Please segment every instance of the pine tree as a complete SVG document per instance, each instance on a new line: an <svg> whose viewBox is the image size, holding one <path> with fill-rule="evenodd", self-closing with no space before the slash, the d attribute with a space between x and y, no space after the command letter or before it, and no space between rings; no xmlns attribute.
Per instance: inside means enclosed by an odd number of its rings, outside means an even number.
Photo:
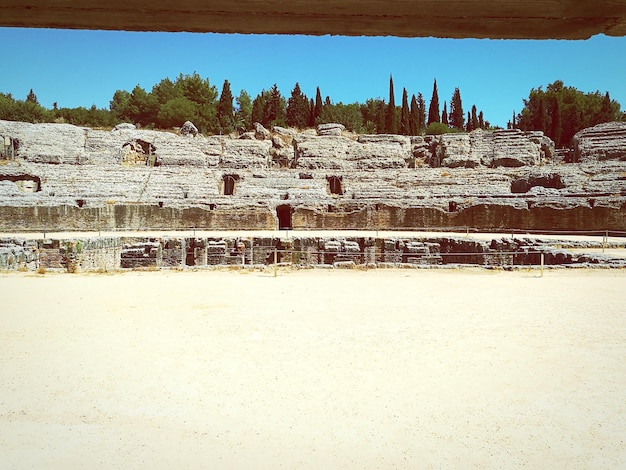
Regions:
<svg viewBox="0 0 626 470"><path fill-rule="evenodd" d="M391 134L398 134L398 121L396 112L393 81L392 77L390 75L389 101L387 106L385 124L385 132Z"/></svg>
<svg viewBox="0 0 626 470"><path fill-rule="evenodd" d="M286 115L286 122L289 127L294 127L302 129L306 127L309 120L309 105L308 98L301 91L299 84L296 83L287 104Z"/></svg>
<svg viewBox="0 0 626 470"><path fill-rule="evenodd" d="M39 104L38 99L34 92L33 93L33 89L31 88L26 98L26 102L34 103L35 104Z"/></svg>
<svg viewBox="0 0 626 470"><path fill-rule="evenodd" d="M233 105L233 98L229 81L225 79L217 108L217 116L221 134L222 133L227 134L233 131L235 126L235 119Z"/></svg>
<svg viewBox="0 0 626 470"><path fill-rule="evenodd" d="M418 133L421 133L426 127L426 114L425 101L420 91L417 96L418 112Z"/></svg>
<svg viewBox="0 0 626 470"><path fill-rule="evenodd" d="M240 95L236 98L237 108L235 115L235 120L237 129L241 132L244 132L252 127L251 115L252 113L252 101L250 96L245 90L241 90Z"/></svg>
<svg viewBox="0 0 626 470"><path fill-rule="evenodd" d="M614 113L612 107L611 100L608 90L602 100L602 104L601 108L600 113L597 120L599 123L610 122L614 120Z"/></svg>
<svg viewBox="0 0 626 470"><path fill-rule="evenodd" d="M447 126L449 125L446 100L444 102L443 109L441 117L441 122Z"/></svg>
<svg viewBox="0 0 626 470"><path fill-rule="evenodd" d="M429 107L427 126L434 122L440 122L439 107L439 101L437 87L436 78L434 81L433 91Z"/></svg>
<svg viewBox="0 0 626 470"><path fill-rule="evenodd" d="M410 116L408 100L408 95L406 89L407 88L403 88L401 116L399 132L403 135L411 135L410 122Z"/></svg>
<svg viewBox="0 0 626 470"><path fill-rule="evenodd" d="M462 105L461 97L459 88L457 87L454 91L452 97L450 108L450 123L452 127L456 129L463 130L464 128L464 113Z"/></svg>
<svg viewBox="0 0 626 470"><path fill-rule="evenodd" d="M285 125L285 101L275 83L270 90L270 94L266 109L264 111L264 119L268 126L272 126L276 125L283 126Z"/></svg>
<svg viewBox="0 0 626 470"><path fill-rule="evenodd" d="M419 131L419 127L420 121L418 104L415 95L412 95L411 100L410 111L409 118L410 116L409 125L410 131L410 135L418 135Z"/></svg>

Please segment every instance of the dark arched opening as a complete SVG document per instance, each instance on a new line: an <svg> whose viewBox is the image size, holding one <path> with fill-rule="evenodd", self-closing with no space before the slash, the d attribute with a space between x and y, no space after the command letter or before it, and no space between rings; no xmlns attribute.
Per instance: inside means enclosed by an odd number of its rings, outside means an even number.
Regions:
<svg viewBox="0 0 626 470"><path fill-rule="evenodd" d="M276 207L276 211L278 220L279 230L286 230L292 228L292 213L293 211L290 205L281 205Z"/></svg>
<svg viewBox="0 0 626 470"><path fill-rule="evenodd" d="M331 194L339 195L343 195L342 181L342 177L332 176L328 178L329 190Z"/></svg>
<svg viewBox="0 0 626 470"><path fill-rule="evenodd" d="M224 175L223 180L223 194L226 195L233 195L235 189L236 179L234 176L230 175Z"/></svg>

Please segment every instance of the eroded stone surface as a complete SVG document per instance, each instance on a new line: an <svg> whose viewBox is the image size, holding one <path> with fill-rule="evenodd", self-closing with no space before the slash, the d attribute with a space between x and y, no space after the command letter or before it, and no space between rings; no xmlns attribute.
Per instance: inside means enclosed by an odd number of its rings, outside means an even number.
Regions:
<svg viewBox="0 0 626 470"><path fill-rule="evenodd" d="M9 136L16 145L15 158L2 160L0 167L0 229L36 229L187 228L191 227L234 228L399 228L468 226L485 229L616 230L626 227L626 163L619 152L605 150L622 148L624 141L619 126L612 125L579 134L580 163L565 163L554 157L552 142L540 133L515 131L477 132L436 136L363 135L317 136L314 130L275 129L274 134L257 126L256 132L261 138L236 139L229 136L182 136L175 133L127 128L104 131L57 124L30 124L0 121L0 134ZM616 160L607 160L605 155L617 155Z"/></svg>
<svg viewBox="0 0 626 470"><path fill-rule="evenodd" d="M613 122L598 125L578 132L574 137L574 157L575 161L583 162L613 160L626 160L626 123L622 122Z"/></svg>

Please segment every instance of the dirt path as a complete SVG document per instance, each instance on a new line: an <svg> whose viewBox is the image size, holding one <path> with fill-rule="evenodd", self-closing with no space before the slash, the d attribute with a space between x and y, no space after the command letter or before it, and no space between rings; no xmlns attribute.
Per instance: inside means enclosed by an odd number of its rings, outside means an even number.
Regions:
<svg viewBox="0 0 626 470"><path fill-rule="evenodd" d="M463 468L624 468L626 464L626 270L556 270L539 279L538 273L473 270L380 270L368 271L281 271L276 279L269 271L138 272L110 275L0 274L0 468L25 468Z"/></svg>

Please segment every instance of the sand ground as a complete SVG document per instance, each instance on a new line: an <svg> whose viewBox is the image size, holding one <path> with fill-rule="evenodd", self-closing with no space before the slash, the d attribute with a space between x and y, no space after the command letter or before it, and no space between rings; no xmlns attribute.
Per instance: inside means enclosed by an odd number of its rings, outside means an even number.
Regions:
<svg viewBox="0 0 626 470"><path fill-rule="evenodd" d="M281 271L275 279L271 271L137 272L107 275L0 273L0 469L65 468L351 468L610 469L626 467L626 270L549 270L542 279L537 271L435 270L378 270L370 271Z"/></svg>

